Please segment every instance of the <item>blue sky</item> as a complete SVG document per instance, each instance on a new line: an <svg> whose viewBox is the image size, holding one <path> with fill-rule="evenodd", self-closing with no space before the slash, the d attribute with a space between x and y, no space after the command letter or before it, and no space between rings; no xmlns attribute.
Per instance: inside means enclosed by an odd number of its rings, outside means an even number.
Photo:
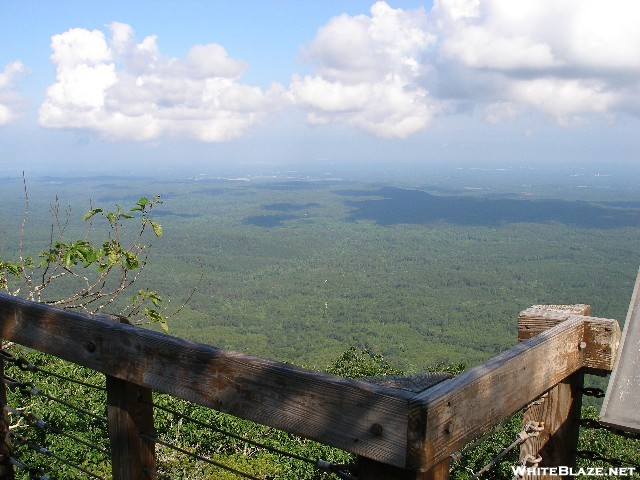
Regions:
<svg viewBox="0 0 640 480"><path fill-rule="evenodd" d="M639 164L640 70L640 3L635 0L542 0L517 2L512 0L364 1L134 1L4 2L0 25L0 170L9 175L23 170L125 173L138 168L201 168L213 173L218 169L261 162L309 165L387 165L402 168L418 165L528 165Z"/></svg>

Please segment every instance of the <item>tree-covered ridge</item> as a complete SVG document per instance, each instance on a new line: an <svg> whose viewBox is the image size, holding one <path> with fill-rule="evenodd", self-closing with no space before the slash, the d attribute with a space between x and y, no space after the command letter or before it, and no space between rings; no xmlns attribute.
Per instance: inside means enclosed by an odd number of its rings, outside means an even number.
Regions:
<svg viewBox="0 0 640 480"><path fill-rule="evenodd" d="M153 190L164 192L165 203L153 213L161 217L166 240L155 251L140 287L184 298L204 271L201 287L171 327L174 334L260 356L282 360L349 377L421 372L444 368L459 371L467 363L478 363L514 345L516 313L535 303L589 303L597 316L623 319L638 263L636 209L633 204L616 205L561 201L542 203L554 211L545 217L521 215L540 207L521 199L492 199L455 196L448 199L417 190L335 183L268 183L253 185L228 182L167 182L153 185ZM159 422L163 433L186 442L192 448L265 478L313 478L314 472L308 465L292 466L286 460L195 429L178 430L179 423L170 414ZM248 433L308 456L348 462L348 456L341 452L172 399L159 396L156 401L210 422L225 424L231 431ZM86 212L86 198L95 198L101 204L138 202L138 191L150 191L147 181L102 180L76 182L59 201L71 205L72 212ZM51 243L46 205L62 187L41 183L33 193L29 227L24 239L24 251L45 251ZM496 438L455 466L453 478L466 478L469 470L476 470L507 443L520 426L517 417ZM0 244L3 259L16 253L12 239L22 218L19 188L14 200L8 188L8 200L0 206L5 221ZM637 445L599 431L584 434L582 448L620 453L637 463ZM163 455L168 469L176 478L226 478L213 467L193 465L169 453ZM94 442L102 442L99 428L61 410L45 406L50 422L63 422L75 432L90 431ZM95 454L88 455L65 441L55 447L77 456L77 461L107 475L108 465ZM95 392L81 397L86 409L103 409L104 399ZM77 371L43 355L37 361L56 372ZM52 393L78 398L77 389L49 382ZM76 245L80 257L69 256L69 263L93 261L91 250L85 253ZM69 221L68 232L74 236L85 228L82 222ZM509 464L494 473L495 478L510 478ZM597 215L608 213L617 220L610 224ZM96 374L84 371L73 373L90 380ZM476 214L466 220L458 217L469 209ZM66 253L54 256L67 267ZM582 219L585 214L596 215L587 222ZM583 415L595 415L592 407Z"/></svg>
<svg viewBox="0 0 640 480"><path fill-rule="evenodd" d="M456 193L448 197L418 190L364 185L348 182L219 181L150 181L143 179L104 178L75 180L31 180L31 206L25 249L40 252L49 240L48 204L59 193L61 205L71 204L73 218L81 218L90 197L96 205L135 204L141 191L161 192L164 203L154 208L154 214L162 223L165 234L152 253L141 287L167 295L174 305L187 297L200 275L204 275L198 291L170 328L173 334L260 356L319 368L352 346L377 352L407 372L418 372L435 362L477 363L513 345L517 312L535 303L588 303L597 316L624 319L640 256L636 247L640 226L629 221L625 226L590 226L597 216L585 220L584 214L610 212L618 223L637 214L626 198L623 206L584 201L550 200L551 216L573 211L576 216L551 220L524 216L506 221L456 221L456 216L467 204L491 219L504 218L504 205L539 205L519 197L491 198ZM5 185L0 213L5 220L0 239L2 258L9 258L23 207L20 183ZM407 214L412 211L427 212L449 201L452 213L439 215L433 221ZM84 225L71 223L68 232L82 234ZM608 192L608 202L615 202L615 192Z"/></svg>

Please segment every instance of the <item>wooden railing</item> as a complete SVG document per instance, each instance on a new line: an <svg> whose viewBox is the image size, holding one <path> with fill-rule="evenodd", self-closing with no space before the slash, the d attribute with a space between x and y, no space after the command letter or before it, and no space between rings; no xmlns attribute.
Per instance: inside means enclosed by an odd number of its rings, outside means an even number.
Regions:
<svg viewBox="0 0 640 480"><path fill-rule="evenodd" d="M591 317L587 306L535 306L520 313L517 345L487 362L421 391L332 376L281 363L236 353L117 322L109 316L90 316L0 294L0 337L106 374L109 427L114 479L147 479L155 467L155 445L148 439L153 431L153 411L150 402L140 402L154 391L162 392L351 452L359 457L359 479L448 479L450 455L506 417L529 405L523 418L544 422L544 431L523 443L520 454L542 454L542 466L573 466L572 451L576 451L577 423L572 420L579 414L581 377L586 370L611 371L620 335L618 321ZM544 395L544 401L534 401Z"/></svg>

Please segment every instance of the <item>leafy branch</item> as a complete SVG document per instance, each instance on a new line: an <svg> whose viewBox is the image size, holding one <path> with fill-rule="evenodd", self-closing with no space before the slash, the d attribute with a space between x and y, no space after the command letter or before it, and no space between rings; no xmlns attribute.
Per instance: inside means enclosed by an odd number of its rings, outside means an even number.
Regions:
<svg viewBox="0 0 640 480"><path fill-rule="evenodd" d="M29 211L29 199L25 181L25 210L19 240L19 253L17 261L6 261L0 258L0 288L13 296L23 296L31 300L69 309L79 309L91 314L102 312L135 283L146 266L152 244L147 239L163 237L162 226L151 217L153 208L161 202L159 195L152 198L142 197L128 210L116 205L114 210L91 208L81 219L88 224L86 238L70 241L64 237L69 223L70 209L66 210L65 219L61 215L59 201L57 197L50 209L54 221L51 227L49 248L38 253L39 263L35 263L33 257L23 255L26 221ZM163 298L154 291L139 289L119 314L140 323L157 323L167 332L167 319L182 309L184 304L171 315L165 316L166 308L162 308ZM97 222L106 224L106 234L102 241L92 243L90 236ZM55 287L65 279L65 288Z"/></svg>

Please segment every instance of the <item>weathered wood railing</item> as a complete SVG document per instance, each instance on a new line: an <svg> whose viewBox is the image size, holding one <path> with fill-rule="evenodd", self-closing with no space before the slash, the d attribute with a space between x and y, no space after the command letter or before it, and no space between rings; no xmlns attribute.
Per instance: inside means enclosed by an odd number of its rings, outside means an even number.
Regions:
<svg viewBox="0 0 640 480"><path fill-rule="evenodd" d="M524 415L546 422L544 434L523 444L521 455L543 453L543 466L570 465L578 425L570 420L580 408L579 388L584 370L611 371L620 335L618 321L591 317L587 306L532 307L520 313L518 333L519 344L504 353L457 376L419 392L327 375L284 364L215 348L113 321L111 317L83 315L0 294L0 337L104 373L107 377L109 423L114 479L148 479L145 470L155 470L154 444L142 437L153 433L153 412L150 403L139 399L158 391L358 454L360 480L448 478L450 455L497 423L546 393L545 402L535 402Z"/></svg>

